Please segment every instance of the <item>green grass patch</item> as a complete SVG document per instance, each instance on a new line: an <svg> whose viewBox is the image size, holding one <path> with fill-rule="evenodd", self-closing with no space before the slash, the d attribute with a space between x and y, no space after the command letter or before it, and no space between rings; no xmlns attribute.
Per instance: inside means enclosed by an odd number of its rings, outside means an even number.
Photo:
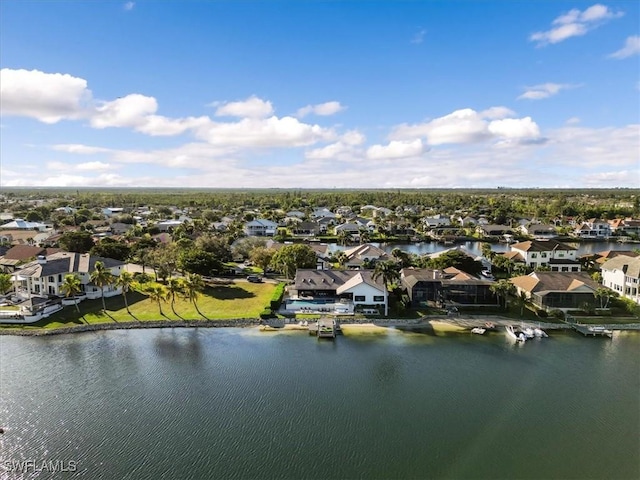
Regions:
<svg viewBox="0 0 640 480"><path fill-rule="evenodd" d="M170 301L160 302L164 316L160 314L158 303L137 292L130 292L127 296L131 314L127 312L122 295L105 299L106 311L102 311L102 299L84 301L80 303L80 315L74 306L69 306L47 318L30 325L2 325L0 328L6 330L16 330L51 329L86 324L97 324L139 321L144 322L171 320L205 320L198 313L193 303L181 298L176 298L174 306L175 314L172 310ZM207 287L197 301L198 308L210 321L242 318L259 318L260 313L270 301L276 286L270 283L254 283L243 282L231 285Z"/></svg>

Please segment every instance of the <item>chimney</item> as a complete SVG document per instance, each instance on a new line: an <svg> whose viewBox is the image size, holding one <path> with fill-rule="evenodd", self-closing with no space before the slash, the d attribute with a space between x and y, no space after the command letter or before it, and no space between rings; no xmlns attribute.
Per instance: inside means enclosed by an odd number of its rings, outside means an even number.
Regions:
<svg viewBox="0 0 640 480"><path fill-rule="evenodd" d="M433 270L433 279L438 279L439 277L440 271L438 270Z"/></svg>
<svg viewBox="0 0 640 480"><path fill-rule="evenodd" d="M40 264L46 264L47 262L47 260L45 256L43 255L38 255L37 258L37 263Z"/></svg>

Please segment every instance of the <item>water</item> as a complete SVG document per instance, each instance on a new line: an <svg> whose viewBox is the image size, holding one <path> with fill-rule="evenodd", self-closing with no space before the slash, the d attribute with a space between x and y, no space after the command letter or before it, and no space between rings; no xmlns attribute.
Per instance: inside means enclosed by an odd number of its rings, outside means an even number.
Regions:
<svg viewBox="0 0 640 480"><path fill-rule="evenodd" d="M268 333L253 329L161 329L100 332L42 338L0 337L0 423L8 430L0 438L0 469L9 461L21 460L75 462L76 472L53 475L43 474L37 478L143 479L310 478L608 478L640 478L640 334L615 334L614 339L584 338L573 333L553 333L551 338L514 347L500 333L490 336L456 335L445 338L392 331L384 337L340 337L333 341L319 341L303 333ZM34 478L33 472L25 475L0 470L0 479Z"/></svg>
<svg viewBox="0 0 640 480"><path fill-rule="evenodd" d="M372 242L372 244L383 249L386 253L391 253L393 249L398 248L404 252L421 255L437 252L456 247L461 247L476 255L481 255L483 242L471 241L465 242L458 242L454 245L445 245L444 243L436 242L400 243L380 243ZM564 242L569 245L577 248L577 256L610 250L632 250L638 247L638 244L603 241L604 242L586 242L578 243ZM494 243L490 245L494 252L501 253L509 251L509 245L505 243ZM329 244L329 252L353 248L353 246L342 246L335 244Z"/></svg>

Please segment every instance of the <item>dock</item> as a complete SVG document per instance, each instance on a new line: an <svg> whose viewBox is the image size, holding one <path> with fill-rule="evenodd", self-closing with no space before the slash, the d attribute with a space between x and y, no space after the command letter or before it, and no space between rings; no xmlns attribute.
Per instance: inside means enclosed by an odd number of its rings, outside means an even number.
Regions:
<svg viewBox="0 0 640 480"><path fill-rule="evenodd" d="M335 338L337 333L338 327L335 319L322 319L317 322L309 325L309 333L314 334L319 338Z"/></svg>
<svg viewBox="0 0 640 480"><path fill-rule="evenodd" d="M613 337L613 331L602 326L594 325L590 326L586 325L580 325L573 323L571 325L572 328L585 336L605 336L611 338Z"/></svg>

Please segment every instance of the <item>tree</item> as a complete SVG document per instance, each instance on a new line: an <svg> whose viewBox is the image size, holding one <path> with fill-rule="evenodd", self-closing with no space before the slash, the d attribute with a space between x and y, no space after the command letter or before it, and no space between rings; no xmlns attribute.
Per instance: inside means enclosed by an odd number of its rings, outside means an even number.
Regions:
<svg viewBox="0 0 640 480"><path fill-rule="evenodd" d="M121 287L122 293L126 308L127 312L131 315L126 294L130 290L131 286L134 281L133 276L130 272L122 271L118 277L115 282L116 286Z"/></svg>
<svg viewBox="0 0 640 480"><path fill-rule="evenodd" d="M107 237L101 240L91 248L90 253L93 255L106 258L110 258L122 261L127 260L131 253L131 248L125 243Z"/></svg>
<svg viewBox="0 0 640 480"><path fill-rule="evenodd" d="M388 260L386 261L378 261L375 265L374 272L372 278L375 280L382 278L384 285L388 287L400 279L400 273L398 269L398 264L393 261Z"/></svg>
<svg viewBox="0 0 640 480"><path fill-rule="evenodd" d="M490 286L490 290L502 301L503 308L507 308L507 297L515 293L516 288L510 281L502 279L495 283Z"/></svg>
<svg viewBox="0 0 640 480"><path fill-rule="evenodd" d="M163 312L161 302L166 300L167 292L165 286L160 284L156 282L141 285L141 292L147 295L149 299L157 303L159 310L161 316L166 316Z"/></svg>
<svg viewBox="0 0 640 480"><path fill-rule="evenodd" d="M194 248L194 249L183 251L180 255L178 261L178 265L183 272L194 273L205 276L209 276L213 274L219 273L222 268L222 264L214 254L200 249Z"/></svg>
<svg viewBox="0 0 640 480"><path fill-rule="evenodd" d="M351 240L351 233L346 230L339 230L337 236L337 240L338 244L344 246L348 245Z"/></svg>
<svg viewBox="0 0 640 480"><path fill-rule="evenodd" d="M479 275L484 268L481 262L475 260L470 256L459 250L450 250L430 259L428 263L429 268L442 270L450 267L454 267L472 275Z"/></svg>
<svg viewBox="0 0 640 480"><path fill-rule="evenodd" d="M262 269L265 274L277 250L263 247L257 247L252 250L250 254L250 259L254 264Z"/></svg>
<svg viewBox="0 0 640 480"><path fill-rule="evenodd" d="M407 253L403 251L399 248L394 248L391 253L392 257L398 262L399 262L402 268L406 268L410 266L411 266L411 259L408 253Z"/></svg>
<svg viewBox="0 0 640 480"><path fill-rule="evenodd" d="M63 234L58 241L61 248L70 252L85 253L89 252L94 245L94 243L89 232L81 231L71 231Z"/></svg>
<svg viewBox="0 0 640 480"><path fill-rule="evenodd" d="M197 304L197 300L200 294L204 289L204 284L203 280L201 276L197 274L188 274L183 280L183 288L182 293L186 299L192 302L197 312L206 320L208 319L199 309Z"/></svg>
<svg viewBox="0 0 640 480"><path fill-rule="evenodd" d="M310 268L314 268L317 263L317 258L315 252L310 246L301 244L295 244L291 245L286 245L276 252L272 259L272 264L276 270L284 274L288 279L294 276L297 269Z"/></svg>
<svg viewBox="0 0 640 480"><path fill-rule="evenodd" d="M166 286L167 296L171 301L170 305L172 310L175 315L179 317L175 309L175 301L176 295L180 295L183 291L183 282L179 278L173 277L168 279Z"/></svg>
<svg viewBox="0 0 640 480"><path fill-rule="evenodd" d="M103 311L106 311L106 308L104 292L104 288L114 283L114 277L111 273L101 261L96 261L94 266L94 270L91 272L90 277L92 282L101 289L101 294L103 309Z"/></svg>
<svg viewBox="0 0 640 480"><path fill-rule="evenodd" d="M524 312L525 307L532 302L531 301L531 300L525 291L520 291L518 295L516 297L517 303L520 308L520 316L522 316Z"/></svg>
<svg viewBox="0 0 640 480"><path fill-rule="evenodd" d="M197 238L195 242L195 247L212 254L222 263L232 261L232 256L231 250L227 239L223 237L217 237L210 234L206 234Z"/></svg>
<svg viewBox="0 0 640 480"><path fill-rule="evenodd" d="M486 258L490 260L492 260L495 255L495 252L493 252L492 248L490 243L489 243L483 242L481 248L482 255Z"/></svg>
<svg viewBox="0 0 640 480"><path fill-rule="evenodd" d="M594 297L599 300L601 309L606 309L608 306L611 299L619 296L618 293L605 287L601 287L596 289L594 293Z"/></svg>
<svg viewBox="0 0 640 480"><path fill-rule="evenodd" d="M0 273L0 294L4 294L8 292L13 286L13 284L11 280L11 275L6 273Z"/></svg>
<svg viewBox="0 0 640 480"><path fill-rule="evenodd" d="M68 274L64 276L64 280L60 287L60 291L64 294L66 298L71 298L76 296L80 294L82 290L80 277L76 274ZM79 305L78 307L79 300L75 298L75 306L78 313L80 315Z"/></svg>
<svg viewBox="0 0 640 480"><path fill-rule="evenodd" d="M267 240L263 237L247 237L238 240L233 244L231 248L234 258L240 258L245 259L249 257L252 250L257 247L265 247Z"/></svg>

